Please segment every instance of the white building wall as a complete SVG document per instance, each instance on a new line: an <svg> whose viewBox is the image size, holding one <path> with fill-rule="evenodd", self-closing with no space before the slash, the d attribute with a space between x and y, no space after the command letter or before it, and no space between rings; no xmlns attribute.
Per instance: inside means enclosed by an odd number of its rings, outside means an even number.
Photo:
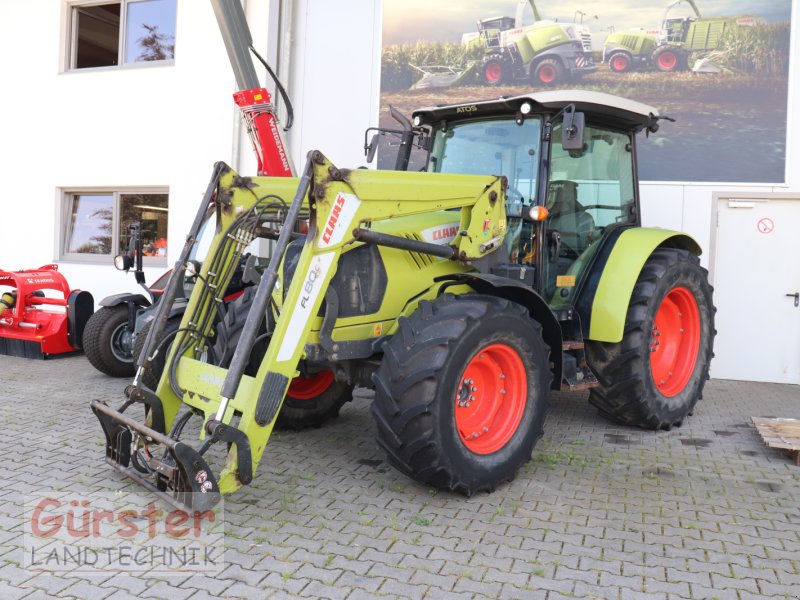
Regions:
<svg viewBox="0 0 800 600"><path fill-rule="evenodd" d="M65 72L66 34L69 5L66 0L4 0L0 5L0 46L4 82L0 96L0 160L7 187L0 217L0 269L12 270L37 267L57 259L63 187L163 186L169 189L170 199L168 266L176 260L215 162L222 159L244 173L254 173L255 165L249 141L238 129L238 111L232 102L233 76L209 0L178 0L175 65L146 65ZM282 49L282 64L291 67L290 77L281 74L295 104L296 125L287 136L296 166L300 168L309 149L320 149L342 165L363 164L363 130L377 121L381 18L381 0L356 0L346 5L322 0L288 0L283 3L293 22ZM72 286L91 291L96 300L113 293L138 290L131 276L117 271L109 265L89 265L63 261L58 264ZM277 0L244 0L255 45L264 55L277 56L277 39L266 39L271 24L276 32ZM153 281L165 268L146 268L148 280ZM257 71L264 81L264 70L257 64Z"/></svg>
<svg viewBox="0 0 800 600"><path fill-rule="evenodd" d="M61 188L73 186L164 186L170 188L169 264L175 261L215 161L224 160L244 173L254 173L255 165L247 138L241 132L231 96L234 81L210 3L206 0L179 0L174 66L146 66L64 73L64 32L68 10L67 0L3 0L0 4L0 55L3 59L3 88L0 94L0 159L5 187L0 222L0 269L32 268L53 261L57 255ZM321 149L334 163L350 167L363 165L363 130L378 123L382 15L380 0L350 0L346 3L322 0L250 0L244 0L256 47L277 60L295 106L296 125L288 134L290 153L300 169L309 150ZM694 236L705 250L702 261L713 273L715 212L715 193L800 193L800 118L797 68L794 64L790 83L787 182L781 185L646 183L642 185L643 223L682 230ZM91 290L97 301L108 294L137 289L131 277L106 266L61 262L60 267L74 287ZM793 56L800 55L799 10L793 12ZM147 275L151 282L164 268L150 268Z"/></svg>
<svg viewBox="0 0 800 600"><path fill-rule="evenodd" d="M290 46L291 64L290 88L300 120L298 127L293 130L289 140L298 168L302 167L307 151L320 149L334 164L351 167L364 165L363 137L366 127L377 125L379 104L381 35L382 21L381 0L350 0L345 3L322 0L297 0L293 2L294 24Z"/></svg>
<svg viewBox="0 0 800 600"><path fill-rule="evenodd" d="M56 259L62 187L166 186L170 192L169 236L171 261L177 255L216 159L231 161L234 112L231 97L233 78L210 5L190 0L178 0L175 66L146 65L64 72L67 39L64 33L69 12L67 3L59 0L4 0L0 8L0 54L3 58L2 129L0 160L6 177L18 180L13 193L6 194L0 225L0 269L34 268ZM137 289L132 276L117 272L110 263L106 266L61 262L60 268L72 286L90 290L97 300L111 293ZM166 269L147 269L150 282Z"/></svg>
<svg viewBox="0 0 800 600"><path fill-rule="evenodd" d="M800 197L800 118L800 96L797 58L800 54L800 10L795 2L792 17L792 62L790 70L789 85L787 136L786 181L780 185L758 184L685 184L650 182L640 184L644 225L677 229L687 232L697 239L704 250L701 260L702 264L710 269L712 283L714 282L715 236L717 202L715 198L726 193L737 192L746 194L797 193ZM748 140L744 134L740 142L743 147L747 146ZM724 302L724 298L715 298L716 305Z"/></svg>

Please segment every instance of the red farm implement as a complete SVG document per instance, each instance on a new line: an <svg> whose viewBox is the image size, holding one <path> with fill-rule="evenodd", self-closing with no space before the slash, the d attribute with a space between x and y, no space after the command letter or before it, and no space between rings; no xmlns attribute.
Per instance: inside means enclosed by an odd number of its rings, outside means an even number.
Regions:
<svg viewBox="0 0 800 600"><path fill-rule="evenodd" d="M94 309L94 299L88 291L71 290L64 276L58 272L58 266L50 263L35 270L6 271L0 270L0 354L30 358L43 358L52 355L74 352L81 349L83 330Z"/></svg>

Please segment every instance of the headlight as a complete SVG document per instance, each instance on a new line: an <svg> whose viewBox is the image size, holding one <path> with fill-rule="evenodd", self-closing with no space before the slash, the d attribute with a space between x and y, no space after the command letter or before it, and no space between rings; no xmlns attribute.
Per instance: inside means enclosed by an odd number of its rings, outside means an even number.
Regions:
<svg viewBox="0 0 800 600"><path fill-rule="evenodd" d="M126 254L121 254L114 257L114 266L119 270L128 271L133 265L133 258Z"/></svg>
<svg viewBox="0 0 800 600"><path fill-rule="evenodd" d="M201 267L201 263L196 260L189 260L186 264L186 275L193 277L197 276L199 274Z"/></svg>

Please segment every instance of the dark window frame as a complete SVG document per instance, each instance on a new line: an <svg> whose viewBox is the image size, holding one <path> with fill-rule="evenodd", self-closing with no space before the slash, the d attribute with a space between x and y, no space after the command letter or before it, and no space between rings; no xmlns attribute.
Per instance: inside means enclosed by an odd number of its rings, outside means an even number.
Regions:
<svg viewBox="0 0 800 600"><path fill-rule="evenodd" d="M148 0L78 0L67 5L67 27L65 72L78 72L126 68L136 68L174 65L175 60L173 51L173 57L161 60L141 60L125 61L126 43L128 36L128 6L149 1ZM115 4L120 6L120 19L117 43L117 64L109 65L82 67L77 67L78 51L79 15L82 8ZM175 3L176 23L177 30L177 0L170 0ZM175 44L175 40L173 35L173 47Z"/></svg>
<svg viewBox="0 0 800 600"><path fill-rule="evenodd" d="M116 187L112 188L84 187L72 187L62 189L60 206L59 233L57 252L58 262L111 265L117 253L125 252L127 248L120 245L123 234L121 230L122 204L122 197L140 194L145 195L167 195L167 220L166 227L169 227L169 190L165 187ZM70 251L69 246L72 236L73 229L72 216L75 199L82 196L112 196L111 248L109 253L84 253ZM167 267L169 246L167 252L164 256L144 256L144 267Z"/></svg>

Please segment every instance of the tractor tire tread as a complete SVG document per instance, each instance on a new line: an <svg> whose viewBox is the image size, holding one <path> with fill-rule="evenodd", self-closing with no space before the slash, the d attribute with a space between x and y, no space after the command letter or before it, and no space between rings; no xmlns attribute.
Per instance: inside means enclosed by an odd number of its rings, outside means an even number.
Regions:
<svg viewBox="0 0 800 600"><path fill-rule="evenodd" d="M674 248L660 248L655 250L643 268L635 285L629 307L622 341L618 343L588 341L586 347L588 361L602 386L590 390L589 402L603 414L620 423L655 430L679 427L701 398L705 381L707 381L715 331L713 324L714 309L712 295L713 289L707 282L707 271L699 265L699 259L686 250ZM678 398L679 405L667 408L652 389L649 359L645 359L645 352L650 352L646 333L650 327L648 314L655 312L650 305L659 290L659 282L672 271L682 271L677 277L696 278L696 289L703 297L696 297L701 318L701 335L698 362L691 379ZM658 297L659 301L666 291L662 290Z"/></svg>
<svg viewBox="0 0 800 600"><path fill-rule="evenodd" d="M166 363L166 359L169 352L170 343L160 349L149 370L144 371L141 377L141 381L148 389L155 390L159 382ZM138 358L143 349L148 334L154 322L151 320L144 325L141 331L137 333L133 351L134 361L138 363ZM162 339L172 335L179 329L183 315L181 314L169 318L165 325Z"/></svg>
<svg viewBox="0 0 800 600"><path fill-rule="evenodd" d="M275 425L276 429L298 431L310 428L319 428L327 421L338 417L341 407L352 399L353 387L343 382L334 381L331 386L315 398L304 400L296 400L287 395L278 414ZM225 368L229 366L247 319L257 287L247 287L241 296L228 304L225 315L216 329L216 338L213 350L216 364ZM252 376L256 374L266 347L260 348L257 343L244 373ZM265 332L268 325L266 321L261 324L260 333ZM272 325L270 316L270 330Z"/></svg>
<svg viewBox="0 0 800 600"><path fill-rule="evenodd" d="M125 362L116 357L110 346L114 332L128 320L128 305L121 304L116 306L102 307L89 318L83 333L83 350L88 360L96 369L112 377L132 377L135 372L135 365L132 356L130 361Z"/></svg>
<svg viewBox="0 0 800 600"><path fill-rule="evenodd" d="M453 467L453 460L447 453L438 434L434 416L443 370L458 340L477 323L502 314L511 315L530 323L533 335L538 338L545 367L549 350L541 339L541 326L530 318L526 309L520 305L497 297L472 294L460 296L446 294L436 300L420 302L418 310L407 318L399 319L399 332L384 344L384 358L379 369L373 376L375 395L371 410L377 426L377 443L387 452L388 462L400 471L419 481L437 488L470 496L481 491L492 491L499 484L513 479L522 463L529 460L533 446L543 433L543 423L552 374L546 367L538 375L538 384L544 391L541 405L534 407L533 432L522 451L525 459L515 464L501 464L491 478L473 479L460 475Z"/></svg>

